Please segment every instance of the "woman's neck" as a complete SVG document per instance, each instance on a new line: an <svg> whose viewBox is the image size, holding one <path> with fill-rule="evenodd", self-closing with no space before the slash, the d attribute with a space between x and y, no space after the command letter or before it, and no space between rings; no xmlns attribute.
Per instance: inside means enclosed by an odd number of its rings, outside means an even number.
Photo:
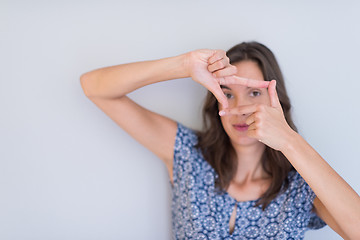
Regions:
<svg viewBox="0 0 360 240"><path fill-rule="evenodd" d="M261 162L262 156L265 150L266 146L262 143L259 143L246 146L233 146L235 150L237 159L237 170L234 177L232 181L236 183L240 183L244 184L245 183L267 178L269 177L267 173L264 170Z"/></svg>

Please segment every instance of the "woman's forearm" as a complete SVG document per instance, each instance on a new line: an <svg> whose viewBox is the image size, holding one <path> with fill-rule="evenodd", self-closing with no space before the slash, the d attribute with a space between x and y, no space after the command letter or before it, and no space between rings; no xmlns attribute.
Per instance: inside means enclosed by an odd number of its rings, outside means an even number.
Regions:
<svg viewBox="0 0 360 240"><path fill-rule="evenodd" d="M285 150L282 151L291 163L309 185L326 208L342 229L353 240L352 236L359 237L360 211L360 197L342 177L313 149L301 136L295 133L289 139L289 143Z"/></svg>
<svg viewBox="0 0 360 240"><path fill-rule="evenodd" d="M189 74L187 70L187 62L186 54L181 54L183 55L156 60L130 63L107 67L94 70L86 73L81 76L81 85L87 97L95 97L114 98L121 97L143 86L162 81L180 78L189 77Z"/></svg>

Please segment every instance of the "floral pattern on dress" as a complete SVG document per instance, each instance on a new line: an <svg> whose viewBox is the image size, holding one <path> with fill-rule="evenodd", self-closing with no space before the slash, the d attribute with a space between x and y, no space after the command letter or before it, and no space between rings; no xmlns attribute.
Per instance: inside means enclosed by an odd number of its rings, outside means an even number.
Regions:
<svg viewBox="0 0 360 240"><path fill-rule="evenodd" d="M200 150L196 146L198 139L194 131L178 123L174 149L172 200L172 217L173 239L187 239L198 240L203 239L216 240L224 239L228 240L237 239L297 239L303 239L306 231L310 229L318 229L327 225L312 211L315 194L301 176L295 171L291 171L288 176L289 186L287 190L280 193L263 211L260 206L255 206L257 200L238 202L226 192L215 191L215 180L217 176L216 172L204 158ZM229 234L229 223L235 204L237 205L235 227L233 233Z"/></svg>

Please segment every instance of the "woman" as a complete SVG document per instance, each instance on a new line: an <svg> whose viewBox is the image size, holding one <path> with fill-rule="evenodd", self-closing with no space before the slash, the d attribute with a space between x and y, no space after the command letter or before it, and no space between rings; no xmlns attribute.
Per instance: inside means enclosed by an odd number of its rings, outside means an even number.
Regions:
<svg viewBox="0 0 360 240"><path fill-rule="evenodd" d="M173 57L157 60L125 64L99 69L81 75L81 85L86 95L114 121L138 141L158 156L165 164L168 170L173 192L172 212L173 222L173 235L175 239L302 239L306 230L310 228L319 228L327 224L342 237L346 239L360 239L360 199L358 195L297 132L290 115L290 105L281 72L274 56L268 48L258 42L240 43L226 52L219 50L199 50ZM138 88L157 82L189 77L209 90L204 109L204 131L196 132L168 118L147 110L130 100L126 95Z"/></svg>

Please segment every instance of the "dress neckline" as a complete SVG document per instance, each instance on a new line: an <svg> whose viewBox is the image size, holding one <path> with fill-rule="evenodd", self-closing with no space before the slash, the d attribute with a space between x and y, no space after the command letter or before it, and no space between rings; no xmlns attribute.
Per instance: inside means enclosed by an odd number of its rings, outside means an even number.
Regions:
<svg viewBox="0 0 360 240"><path fill-rule="evenodd" d="M224 191L223 196L229 201L231 205L236 204L239 206L251 206L256 205L254 204L262 198L258 198L254 200L237 201L234 197L233 197L226 191Z"/></svg>

